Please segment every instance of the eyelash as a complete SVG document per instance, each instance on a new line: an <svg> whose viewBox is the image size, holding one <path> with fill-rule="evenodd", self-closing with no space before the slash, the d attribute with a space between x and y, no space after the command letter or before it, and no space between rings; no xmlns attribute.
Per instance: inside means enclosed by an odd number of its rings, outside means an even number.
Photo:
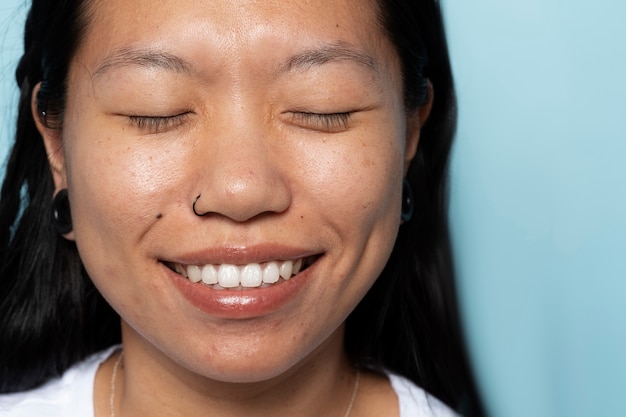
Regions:
<svg viewBox="0 0 626 417"><path fill-rule="evenodd" d="M128 116L130 123L139 129L144 130L151 134L159 133L172 128L172 127L176 127L182 124L184 118L190 113L185 112L183 113L171 116Z"/></svg>
<svg viewBox="0 0 626 417"><path fill-rule="evenodd" d="M336 113L323 113L301 112L294 112L293 114L295 118L306 126L312 126L318 129L331 132L346 130L348 127L349 120L352 113L350 112Z"/></svg>
<svg viewBox="0 0 626 417"><path fill-rule="evenodd" d="M332 132L339 131L347 129L350 117L352 112L332 113L293 112L293 115L297 120L307 126L312 126L320 130ZM163 132L163 131L180 125L188 114L187 112L172 116L129 116L130 123L139 129L147 131L153 134Z"/></svg>

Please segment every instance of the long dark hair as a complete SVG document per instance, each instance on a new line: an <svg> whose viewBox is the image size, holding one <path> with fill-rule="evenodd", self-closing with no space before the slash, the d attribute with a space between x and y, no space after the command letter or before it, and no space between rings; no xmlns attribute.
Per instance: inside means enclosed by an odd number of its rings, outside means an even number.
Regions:
<svg viewBox="0 0 626 417"><path fill-rule="evenodd" d="M85 2L78 0L34 0L26 21L24 40L25 51L16 69L16 80L21 91L15 143L9 158L0 198L0 392L20 391L32 388L61 373L74 363L91 353L119 341L119 319L94 287L84 270L74 243L66 240L56 233L51 219L51 204L54 186L42 139L36 128L31 111L31 99L34 86L41 81L42 85L37 101L39 109L45 113L44 123L53 128L60 128L65 104L66 79L70 60L74 54L88 21Z"/></svg>
<svg viewBox="0 0 626 417"><path fill-rule="evenodd" d="M388 369L406 376L437 397L467 415L486 415L478 396L465 349L460 323L448 226L448 162L456 126L457 111L453 80L440 6L437 1L409 0L381 0L381 20L400 57L403 75L405 108L409 112L415 111L428 100L428 80L433 84L434 96L430 116L422 129L417 153L408 171L407 178L413 190L415 208L413 218L401 226L391 257L381 275L365 297L348 319L346 330L346 348L351 357L362 366Z"/></svg>
<svg viewBox="0 0 626 417"><path fill-rule="evenodd" d="M94 287L81 264L75 245L55 233L50 214L54 187L45 150L31 113L31 97L35 83L42 82L37 104L41 119L50 128L62 128L69 63L80 43L90 19L86 0L34 0L25 26L25 52L16 71L17 82L21 90L15 145L11 152L0 197L0 386L0 392L20 391L35 387L66 369L89 354L120 341L119 318ZM437 0L379 0L380 21L397 50L401 59L407 113L416 110L427 101L429 79L435 92L431 115L422 130L419 149L407 175L415 197L416 208L414 218L402 225L392 255L379 279L347 320L346 351L359 366L388 369L406 376L455 408L465 399L468 404L477 404L460 330L447 225L447 165L455 127L456 109L453 85L441 13Z"/></svg>

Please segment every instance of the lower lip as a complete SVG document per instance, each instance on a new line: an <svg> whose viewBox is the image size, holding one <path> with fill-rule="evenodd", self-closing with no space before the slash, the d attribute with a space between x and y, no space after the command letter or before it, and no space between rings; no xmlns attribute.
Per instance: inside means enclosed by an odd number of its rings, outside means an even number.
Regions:
<svg viewBox="0 0 626 417"><path fill-rule="evenodd" d="M220 318L231 319L244 319L265 316L281 309L294 300L305 286L316 263L288 280L278 284L263 288L245 289L238 289L234 290L226 289L217 290L200 283L193 283L164 265L163 266L169 273L176 287L187 301L200 310L209 315Z"/></svg>

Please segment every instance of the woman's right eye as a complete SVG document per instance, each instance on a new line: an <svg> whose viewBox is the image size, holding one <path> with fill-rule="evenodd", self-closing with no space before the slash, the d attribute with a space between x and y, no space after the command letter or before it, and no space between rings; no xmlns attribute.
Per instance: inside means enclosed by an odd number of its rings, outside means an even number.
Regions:
<svg viewBox="0 0 626 417"><path fill-rule="evenodd" d="M162 133L171 129L179 126L183 123L185 118L191 113L189 112L184 112L182 113L170 116L128 116L130 124L149 134L155 134Z"/></svg>

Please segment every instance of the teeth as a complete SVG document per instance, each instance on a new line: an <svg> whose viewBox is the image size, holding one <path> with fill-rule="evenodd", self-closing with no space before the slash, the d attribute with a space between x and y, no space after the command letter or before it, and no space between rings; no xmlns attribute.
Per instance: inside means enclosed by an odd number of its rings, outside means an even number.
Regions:
<svg viewBox="0 0 626 417"><path fill-rule="evenodd" d="M202 269L202 282L206 284L217 284L218 282L218 278L217 269L212 265L205 265Z"/></svg>
<svg viewBox="0 0 626 417"><path fill-rule="evenodd" d="M234 265L222 264L218 270L218 283L221 287L226 288L231 288L238 287L240 283L240 272L238 267Z"/></svg>
<svg viewBox="0 0 626 417"><path fill-rule="evenodd" d="M188 276L187 271L186 267L185 269L182 265L177 264L175 267L176 272L187 278Z"/></svg>
<svg viewBox="0 0 626 417"><path fill-rule="evenodd" d="M189 280L195 283L200 282L202 278L202 270L197 266L193 265L189 265L187 268L187 273Z"/></svg>
<svg viewBox="0 0 626 417"><path fill-rule="evenodd" d="M286 261L281 264L280 269L280 275L283 279L287 280L291 277L293 270L293 262L291 261Z"/></svg>
<svg viewBox="0 0 626 417"><path fill-rule="evenodd" d="M209 264L200 266L198 265L190 265L184 266L180 264L175 264L173 269L181 275L187 278L193 283L197 283L201 282L207 285L215 285L216 289L220 288L234 288L238 287L251 288L258 288L265 284L273 284L277 282L282 278L286 280L299 273L303 265L303 259L298 260L276 261L264 263L263 265L256 263L240 266L229 264L213 265Z"/></svg>
<svg viewBox="0 0 626 417"><path fill-rule="evenodd" d="M278 263L274 262L269 262L263 270L263 282L270 284L276 283L279 279L280 275Z"/></svg>
<svg viewBox="0 0 626 417"><path fill-rule="evenodd" d="M302 259L298 259L293 265L292 274L295 275L299 273L301 269L303 262L303 260Z"/></svg>
<svg viewBox="0 0 626 417"><path fill-rule="evenodd" d="M250 264L245 266L241 272L240 281L242 287L257 287L261 285L263 281L263 274L260 265L256 264Z"/></svg>

